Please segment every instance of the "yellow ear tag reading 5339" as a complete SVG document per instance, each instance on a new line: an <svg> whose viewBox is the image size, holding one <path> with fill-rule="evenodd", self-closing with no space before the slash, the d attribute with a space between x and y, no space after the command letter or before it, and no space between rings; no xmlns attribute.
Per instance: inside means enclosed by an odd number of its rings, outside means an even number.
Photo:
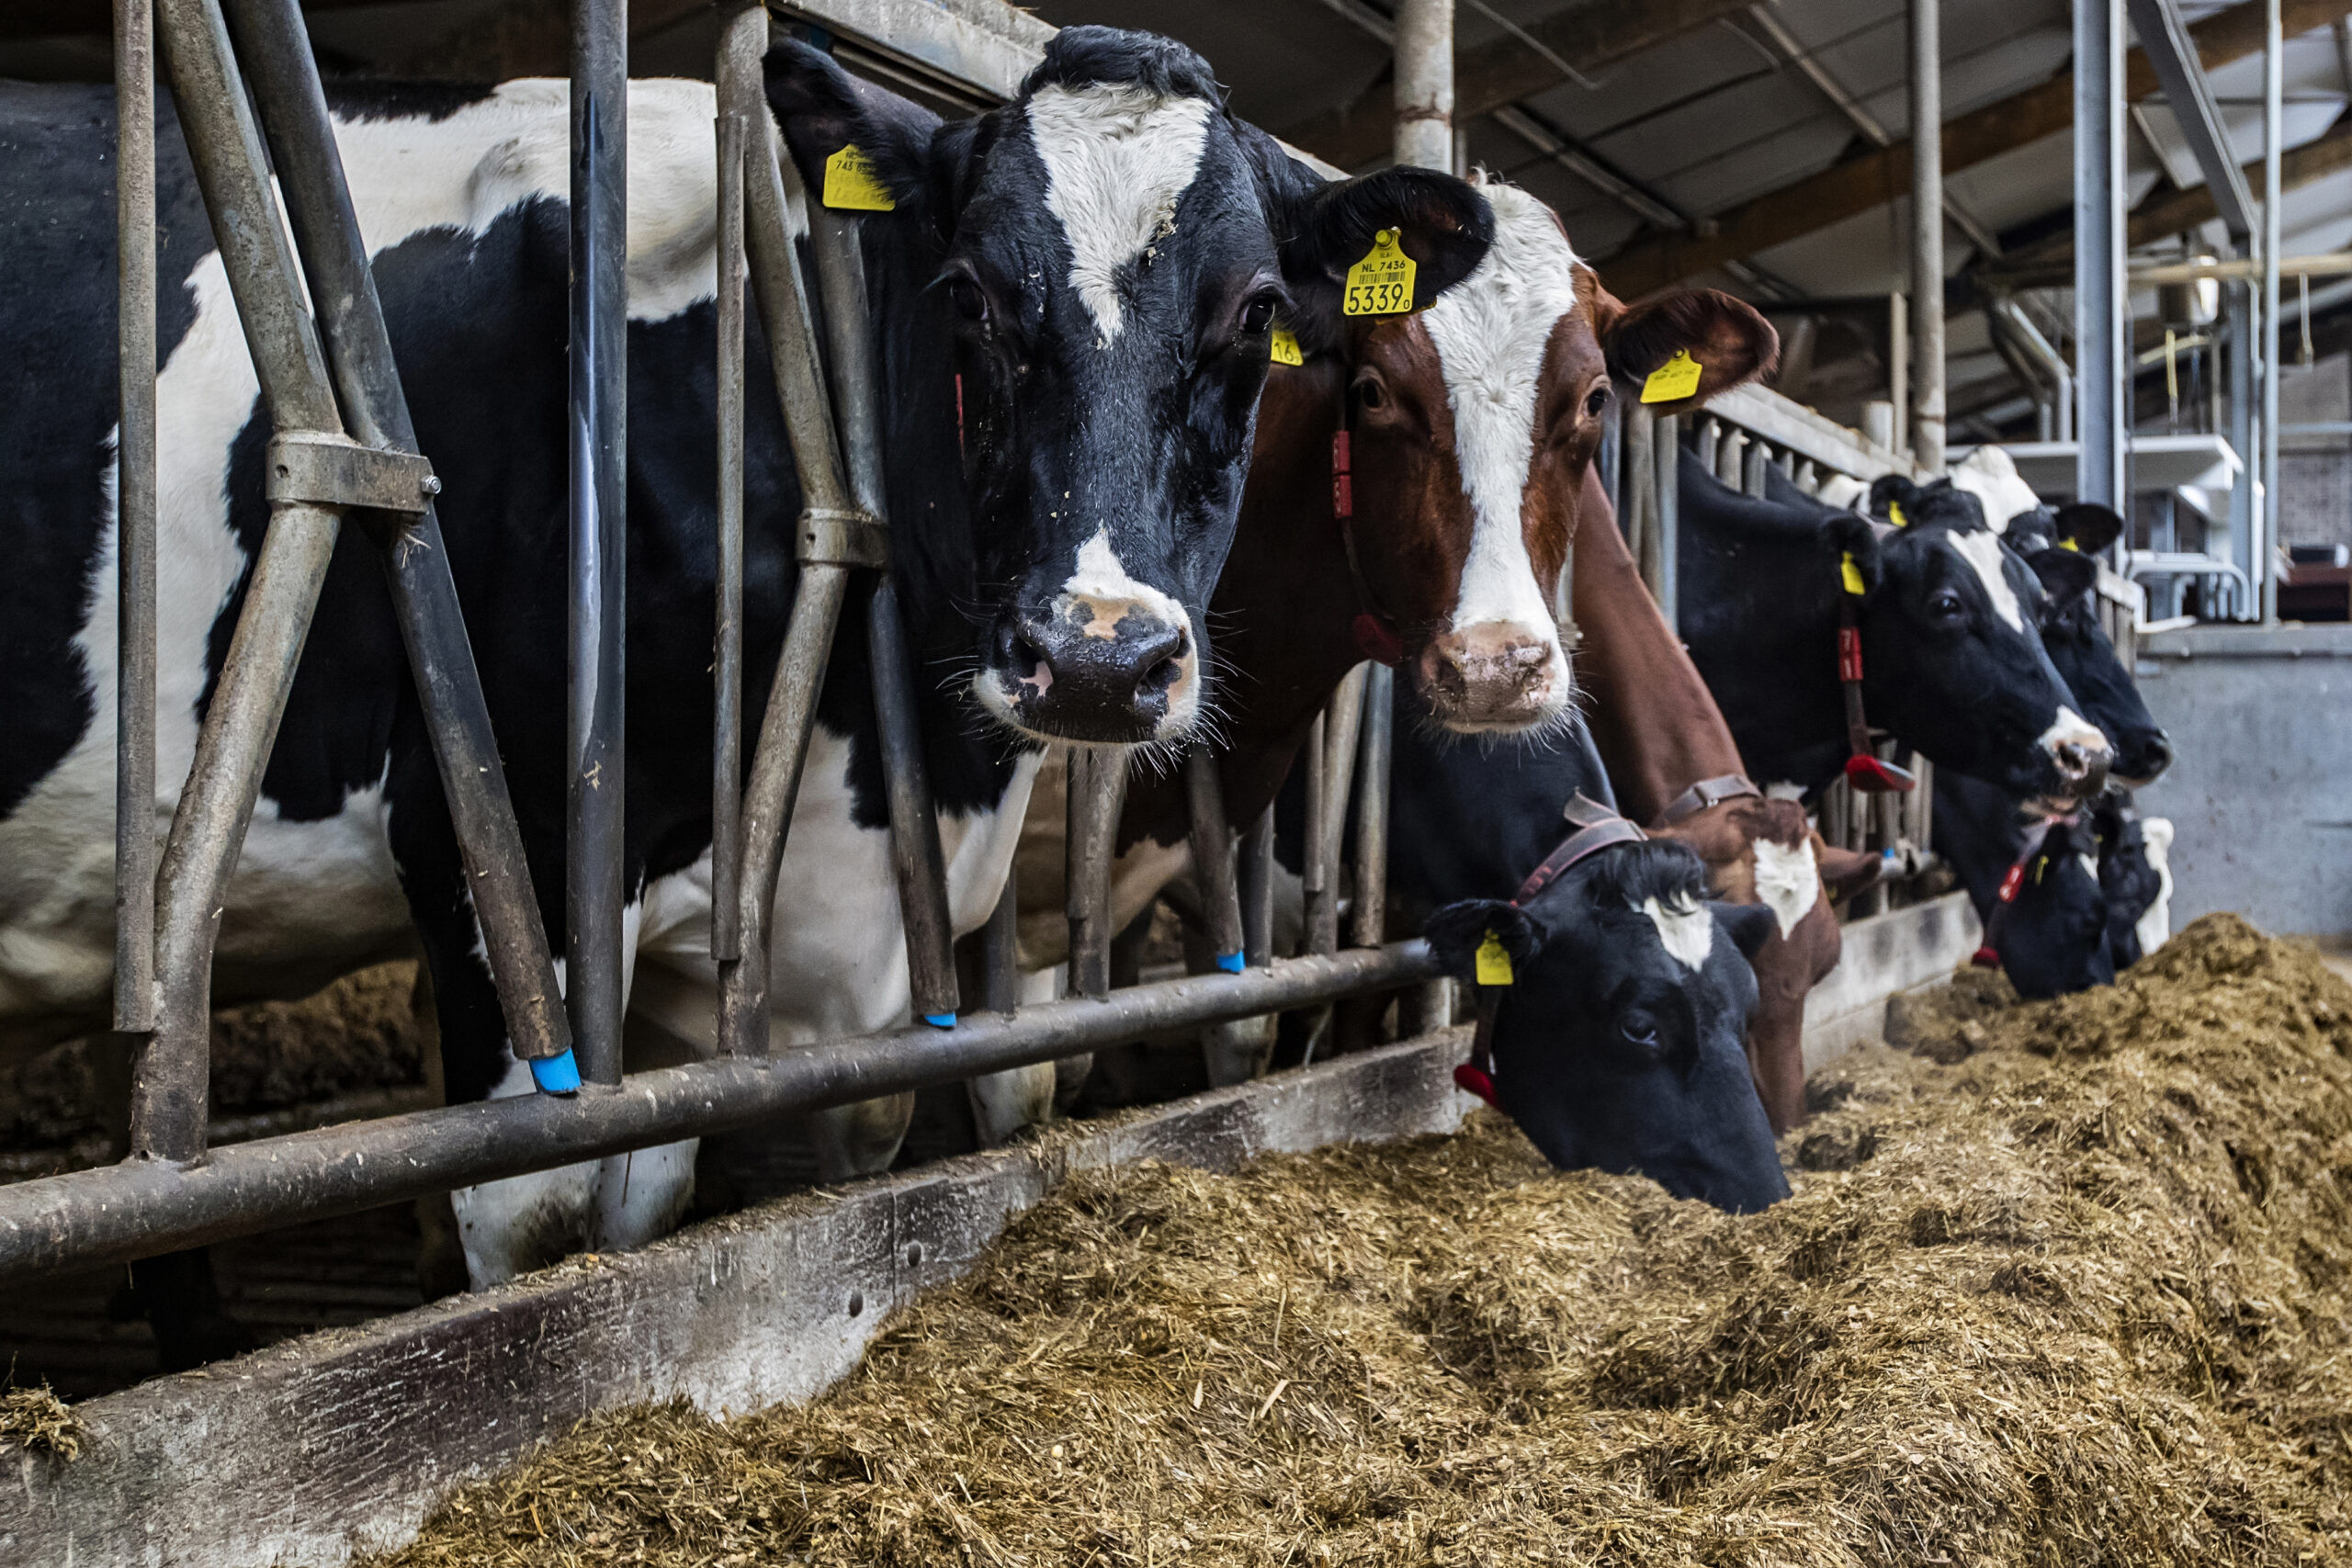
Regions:
<svg viewBox="0 0 2352 1568"><path fill-rule="evenodd" d="M895 211L895 200L887 186L882 184L870 159L854 143L845 145L826 160L822 202L827 208L846 210Z"/></svg>
<svg viewBox="0 0 2352 1568"><path fill-rule="evenodd" d="M1404 314L1414 309L1416 263L1400 249L1398 230L1384 229L1377 232L1372 250L1348 271L1343 297L1343 314L1350 316Z"/></svg>
<svg viewBox="0 0 2352 1568"><path fill-rule="evenodd" d="M1286 329L1277 326L1272 329L1271 338L1270 357L1272 362L1295 367L1304 366L1303 354L1295 335Z"/></svg>
<svg viewBox="0 0 2352 1568"><path fill-rule="evenodd" d="M1846 593L1862 597L1867 592L1867 587L1852 554L1845 551L1841 556L1841 581Z"/></svg>
<svg viewBox="0 0 2352 1568"><path fill-rule="evenodd" d="M1685 350L1678 350L1670 359L1646 378L1640 400L1645 404L1683 399L1693 395L1698 390L1702 367Z"/></svg>
<svg viewBox="0 0 2352 1568"><path fill-rule="evenodd" d="M1487 932L1475 955L1475 970L1476 983L1483 986L1510 986L1515 982L1510 958L1496 932L1490 930Z"/></svg>

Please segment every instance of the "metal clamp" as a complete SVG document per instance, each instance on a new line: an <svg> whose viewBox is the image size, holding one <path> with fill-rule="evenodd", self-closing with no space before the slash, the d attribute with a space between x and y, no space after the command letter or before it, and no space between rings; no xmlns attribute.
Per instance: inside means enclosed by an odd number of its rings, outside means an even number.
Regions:
<svg viewBox="0 0 2352 1568"><path fill-rule="evenodd" d="M268 446L266 492L270 502L365 508L413 514L423 513L441 487L429 460L422 456L366 446L343 436L317 432L293 432L276 436Z"/></svg>
<svg viewBox="0 0 2352 1568"><path fill-rule="evenodd" d="M888 526L865 511L810 507L800 515L796 554L799 562L887 570L892 561Z"/></svg>

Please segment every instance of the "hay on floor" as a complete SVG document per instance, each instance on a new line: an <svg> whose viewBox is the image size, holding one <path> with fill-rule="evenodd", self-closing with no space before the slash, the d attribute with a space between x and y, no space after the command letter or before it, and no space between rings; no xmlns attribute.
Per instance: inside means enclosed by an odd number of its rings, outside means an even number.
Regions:
<svg viewBox="0 0 2352 1568"><path fill-rule="evenodd" d="M1858 1053L1815 1085L1826 1109L1790 1142L1796 1196L1764 1215L1738 1219L1669 1199L1643 1179L1553 1174L1507 1124L1482 1115L1455 1137L1264 1159L1230 1177L1149 1166L1080 1177L1017 1224L982 1269L899 1315L854 1376L817 1404L717 1423L677 1406L594 1418L512 1473L459 1494L400 1565L817 1562L897 1565L1707 1563L2291 1564L2352 1561L2352 1373L2344 1292L2352 1257L2352 990L2308 953L2219 916L2200 921L2112 989L2048 1004L1964 1006L1968 1050Z"/></svg>

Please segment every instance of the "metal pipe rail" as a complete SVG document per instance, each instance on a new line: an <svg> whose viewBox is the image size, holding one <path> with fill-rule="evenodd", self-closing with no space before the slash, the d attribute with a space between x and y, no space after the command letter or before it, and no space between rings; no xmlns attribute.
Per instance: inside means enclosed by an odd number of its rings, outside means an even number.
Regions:
<svg viewBox="0 0 2352 1568"><path fill-rule="evenodd" d="M620 1089L567 1098L524 1096L438 1109L228 1146L193 1169L141 1162L0 1187L0 1281L106 1264L279 1225L344 1214L464 1186L1058 1058L1140 1035L1329 1001L1344 994L1411 985L1439 972L1425 944L1417 942L1287 961L1248 973L1178 979L1023 1010L1016 1019L978 1012L949 1034L921 1026L785 1052L761 1061L727 1058L630 1076Z"/></svg>

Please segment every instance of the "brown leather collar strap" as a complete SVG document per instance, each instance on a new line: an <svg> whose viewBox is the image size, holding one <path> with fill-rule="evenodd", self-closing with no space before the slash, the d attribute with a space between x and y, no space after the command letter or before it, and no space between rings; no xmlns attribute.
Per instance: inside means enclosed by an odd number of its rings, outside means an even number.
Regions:
<svg viewBox="0 0 2352 1568"><path fill-rule="evenodd" d="M1746 797L1762 798L1763 792L1742 773L1702 779L1679 795L1660 812L1657 819L1661 825L1669 826L1726 800Z"/></svg>
<svg viewBox="0 0 2352 1568"><path fill-rule="evenodd" d="M1525 905L1577 863L1608 847L1646 840L1647 835L1631 821L1578 794L1571 798L1563 816L1577 828L1526 878L1512 899L1515 904Z"/></svg>

